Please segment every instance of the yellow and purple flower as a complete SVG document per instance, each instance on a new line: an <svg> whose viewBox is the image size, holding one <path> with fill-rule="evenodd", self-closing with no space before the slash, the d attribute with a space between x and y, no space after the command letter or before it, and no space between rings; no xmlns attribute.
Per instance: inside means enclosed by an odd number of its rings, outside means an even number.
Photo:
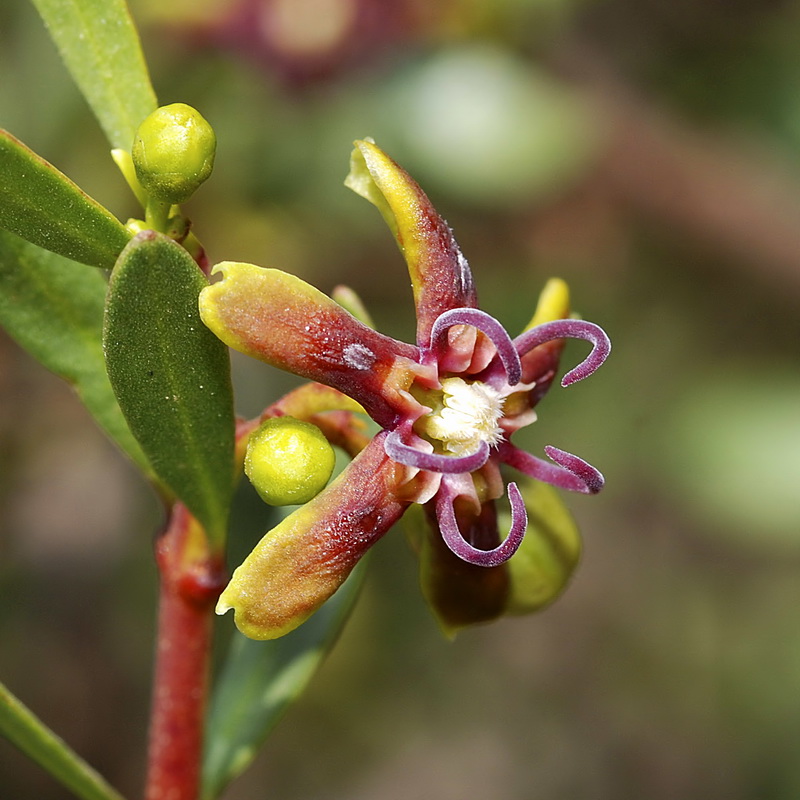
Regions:
<svg viewBox="0 0 800 800"><path fill-rule="evenodd" d="M237 627L252 638L275 638L297 627L340 586L362 555L415 503L423 505L436 537L422 564L429 596L445 629L496 617L505 612L510 594L509 561L523 543L529 519L518 484L509 482L510 532L501 542L494 503L506 493L500 467L507 465L538 480L568 490L594 494L603 486L603 475L582 459L553 447L545 447L549 462L519 449L510 441L515 432L537 419L534 407L553 381L565 338L585 339L593 345L590 355L561 379L564 387L591 375L607 357L611 344L600 326L569 317L567 286L558 280L548 283L529 327L513 340L498 321L478 307L471 272L448 227L415 181L371 141L358 141L346 184L378 207L395 236L410 271L417 315L417 344L401 343L368 327L327 296L297 278L277 270L226 261L214 268L223 278L203 291L200 302L203 320L226 344L268 363L334 389L317 411L364 411L382 428L329 487L270 531L236 572L220 600L219 613L234 607Z"/></svg>

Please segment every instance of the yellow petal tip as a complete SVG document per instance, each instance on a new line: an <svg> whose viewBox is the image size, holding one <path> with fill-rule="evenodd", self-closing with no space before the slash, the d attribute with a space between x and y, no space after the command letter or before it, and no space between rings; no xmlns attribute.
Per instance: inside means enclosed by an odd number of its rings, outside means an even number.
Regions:
<svg viewBox="0 0 800 800"><path fill-rule="evenodd" d="M568 318L570 310L570 293L568 285L565 281L559 278L551 278L546 283L540 294L535 313L524 330L528 330L538 325L555 320Z"/></svg>

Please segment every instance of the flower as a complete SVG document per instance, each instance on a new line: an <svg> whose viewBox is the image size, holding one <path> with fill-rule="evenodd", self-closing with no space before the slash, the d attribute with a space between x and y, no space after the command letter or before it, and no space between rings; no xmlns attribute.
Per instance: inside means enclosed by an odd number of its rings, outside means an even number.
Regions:
<svg viewBox="0 0 800 800"><path fill-rule="evenodd" d="M548 283L529 327L513 340L498 321L478 307L471 272L449 229L416 182L371 141L357 141L347 185L378 207L394 234L410 271L417 315L417 344L401 343L361 323L336 302L299 279L278 270L227 261L213 268L223 279L203 290L200 300L202 319L221 339L237 350L342 392L341 409L362 408L382 429L331 485L269 532L236 572L220 600L218 614L234 607L237 627L253 638L275 638L298 626L338 588L364 553L415 503L424 505L434 536L423 549L423 584L446 631L503 614L509 604L512 570L507 563L522 545L529 519L519 486L511 481L507 490L511 510L510 533L500 542L495 503L505 492L500 465L508 465L540 481L579 492L595 493L603 486L603 475L580 458L553 447L544 448L550 462L519 449L511 441L514 432L536 420L534 407L552 383L565 337L584 339L592 344L591 354L562 378L563 387L587 377L604 361L611 347L607 336L596 324L568 317L568 291L561 280ZM577 557L577 546L570 545L569 570Z"/></svg>

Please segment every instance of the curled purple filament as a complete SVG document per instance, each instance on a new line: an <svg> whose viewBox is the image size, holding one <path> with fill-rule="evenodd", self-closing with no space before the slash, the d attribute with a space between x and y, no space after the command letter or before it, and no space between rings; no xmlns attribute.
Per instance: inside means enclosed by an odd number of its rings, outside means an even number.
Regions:
<svg viewBox="0 0 800 800"><path fill-rule="evenodd" d="M554 463L550 463L508 443L502 443L499 449L499 457L501 461L531 477L559 488L586 494L595 494L601 490L604 484L604 477L600 471L579 457L549 445L545 447L545 452Z"/></svg>
<svg viewBox="0 0 800 800"><path fill-rule="evenodd" d="M495 347L499 358L506 372L509 385L517 385L521 379L522 369L518 349L501 323L489 314L478 309L470 308L457 308L442 313L434 322L431 332L431 350L435 351L440 348L442 340L449 329L455 325L469 325L479 330L487 336Z"/></svg>
<svg viewBox="0 0 800 800"><path fill-rule="evenodd" d="M589 376L601 366L611 351L611 342L605 331L596 324L582 320L570 319L562 319L541 324L523 333L514 340L514 346L521 357L533 348L552 340L563 338L574 338L586 340L592 344L592 349L589 355L578 365L564 375L560 385L566 387Z"/></svg>
<svg viewBox="0 0 800 800"><path fill-rule="evenodd" d="M442 537L448 548L459 558L466 562L477 566L492 567L505 563L518 549L523 539L527 526L527 515L520 491L514 482L508 484L508 495L511 507L511 527L508 535L501 544L490 550L482 550L475 547L465 540L458 525L454 505L457 493L447 482L446 477L436 499L436 513Z"/></svg>
<svg viewBox="0 0 800 800"><path fill-rule="evenodd" d="M428 453L406 444L402 440L400 430L396 429L389 434L384 443L385 452L392 460L405 465L442 474L453 474L473 472L483 466L489 458L490 450L488 443L484 441L480 442L475 452L464 456Z"/></svg>

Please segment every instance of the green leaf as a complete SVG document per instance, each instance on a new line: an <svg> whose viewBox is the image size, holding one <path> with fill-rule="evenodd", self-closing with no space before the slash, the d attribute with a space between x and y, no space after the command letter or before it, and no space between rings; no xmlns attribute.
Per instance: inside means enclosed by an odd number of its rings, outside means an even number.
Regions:
<svg viewBox="0 0 800 800"><path fill-rule="evenodd" d="M105 316L104 343L108 373L123 414L158 476L193 513L218 545L224 540L228 510L233 490L234 415L228 349L200 321L197 296L208 283L188 253L171 239L149 230L137 235L122 253L111 275Z"/></svg>
<svg viewBox="0 0 800 800"><path fill-rule="evenodd" d="M109 211L87 195L68 178L6 131L0 129L0 226L41 247L66 257L92 266L111 268L120 252L130 239L130 233Z"/></svg>
<svg viewBox="0 0 800 800"><path fill-rule="evenodd" d="M344 584L322 608L300 627L280 639L268 641L254 641L236 632L213 692L207 724L201 796L204 800L212 800L220 795L228 783L244 771L256 756L261 746L288 706L300 696L338 636L351 611L362 584L367 564L363 559Z"/></svg>
<svg viewBox="0 0 800 800"><path fill-rule="evenodd" d="M73 384L85 406L105 431L148 476L153 476L147 460L126 424L108 380L102 348L102 326L107 283L102 273L41 249L0 229L0 323L20 345L48 369Z"/></svg>
<svg viewBox="0 0 800 800"><path fill-rule="evenodd" d="M0 733L41 766L61 784L82 800L123 800L122 796L88 765L11 693L4 685L0 684Z"/></svg>
<svg viewBox="0 0 800 800"><path fill-rule="evenodd" d="M124 0L33 0L69 71L92 109L112 146L130 151L136 130L144 118L157 108L157 101L149 76L138 35Z"/></svg>

